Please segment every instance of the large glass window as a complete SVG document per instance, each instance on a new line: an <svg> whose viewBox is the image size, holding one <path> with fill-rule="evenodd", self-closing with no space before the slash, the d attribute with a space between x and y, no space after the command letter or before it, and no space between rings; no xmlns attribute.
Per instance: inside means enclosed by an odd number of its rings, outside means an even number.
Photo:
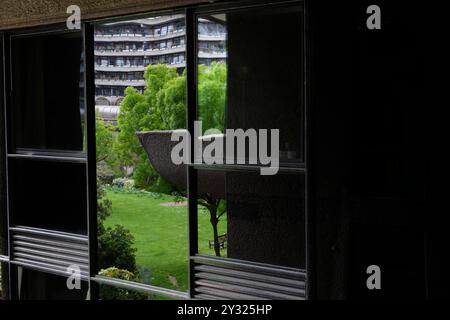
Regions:
<svg viewBox="0 0 450 320"><path fill-rule="evenodd" d="M199 138L203 145L195 168L198 176L198 249L200 254L204 254L296 268L305 268L305 184L303 168L303 141L304 137L303 112L302 16L300 6L282 6L233 11L200 16L198 20L198 102L197 113L204 136ZM276 167L274 175L261 175L263 168L270 165ZM246 135L241 140L237 135L239 130ZM218 60L215 51L221 50L223 54ZM273 32L274 25L284 33ZM279 43L283 43L284 50L280 51ZM204 37L209 33L216 37ZM209 222L203 225L202 220Z"/></svg>
<svg viewBox="0 0 450 320"><path fill-rule="evenodd" d="M17 298L21 300L85 300L89 298L89 284L85 281L80 281L80 289L69 290L67 286L67 277L60 276L20 267L15 268L17 275L17 284L16 282L18 296Z"/></svg>
<svg viewBox="0 0 450 320"><path fill-rule="evenodd" d="M97 144L97 167L99 195L98 219L99 223L98 235L99 275L182 291L186 291L188 286L188 251L186 183L176 184L173 179L161 173L170 168L170 153L166 152L170 142L170 130L185 128L186 106L186 75L172 66L172 56L157 54L146 57L143 51L142 56L133 55L130 59L132 67L143 67L138 72L123 68L121 63L117 63L117 73L123 79L143 82L144 87L125 87L117 93L121 102L116 126L112 126L99 114L96 122ZM172 24L184 16L182 15L140 19L137 33L145 33L145 29L156 27L155 33L171 37L166 26L156 25L163 19ZM101 295L104 299L122 299L124 291L117 290L112 287L103 285ZM150 37L145 39L145 47L167 49L167 43L172 41ZM148 295L129 292L135 299L149 299ZM108 24L95 26L101 29L107 28ZM126 21L121 24L134 24L134 21ZM108 87L103 84L97 88ZM137 132L143 133L138 138Z"/></svg>
<svg viewBox="0 0 450 320"><path fill-rule="evenodd" d="M304 214L305 203L303 195L305 191L304 176L300 174L289 174L281 173L271 176L262 176L257 172L199 170L198 203L199 236L198 241L199 253L203 254L298 268L304 268L304 255L305 251Z"/></svg>
<svg viewBox="0 0 450 320"><path fill-rule="evenodd" d="M80 98L80 86L82 86L82 41L81 32L73 32L69 33L53 33L36 36L23 36L13 37L11 41L12 50L13 106L11 110L13 135L12 139L14 149L21 149L25 148L82 151L84 147L83 139L84 123L84 106Z"/></svg>
<svg viewBox="0 0 450 320"><path fill-rule="evenodd" d="M87 234L87 214L86 168L84 163L70 163L50 162L16 159L9 159L10 176L15 178L10 180L10 204L11 224L16 225L83 234Z"/></svg>
<svg viewBox="0 0 450 320"><path fill-rule="evenodd" d="M8 271L9 269L7 264L5 263L0 262L0 300L5 299L7 299L8 291Z"/></svg>
<svg viewBox="0 0 450 320"><path fill-rule="evenodd" d="M7 210L6 203L7 199L6 194L6 184L5 179L6 175L5 168L5 140L2 135L0 142L0 256L5 256L8 254L7 243L7 236L8 232L7 221ZM8 267L6 263L1 262L0 258L0 300L5 299L7 295L8 271ZM0 63L0 123L1 131L4 127L4 104L3 95L4 90L3 81L3 63ZM3 55L3 37L0 35L0 55Z"/></svg>

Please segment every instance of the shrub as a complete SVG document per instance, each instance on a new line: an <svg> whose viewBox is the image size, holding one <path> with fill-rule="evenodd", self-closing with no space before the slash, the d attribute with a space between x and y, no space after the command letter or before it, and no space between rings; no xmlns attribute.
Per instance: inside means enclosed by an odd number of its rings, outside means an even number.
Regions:
<svg viewBox="0 0 450 320"><path fill-rule="evenodd" d="M104 187L98 184L97 191L97 210L98 232L98 257L99 267L102 269L114 266L123 269L134 271L136 270L136 263L135 254L136 250L133 246L134 238L128 229L124 228L123 226L117 225L113 228L104 226L104 221L111 213L112 205L111 201L106 198Z"/></svg>
<svg viewBox="0 0 450 320"><path fill-rule="evenodd" d="M105 227L102 225L98 233L98 259L100 268L105 268L113 266L123 269L134 271L136 270L136 263L135 256L136 250L133 246L134 238L129 230L120 225L117 225L113 228L109 227Z"/></svg>
<svg viewBox="0 0 450 320"><path fill-rule="evenodd" d="M114 187L123 188L127 179L125 178L116 178L115 180L114 178L111 184Z"/></svg>
<svg viewBox="0 0 450 320"><path fill-rule="evenodd" d="M116 174L111 167L104 162L101 162L97 164L97 176L99 180L100 184L112 184L113 181L116 175Z"/></svg>
<svg viewBox="0 0 450 320"><path fill-rule="evenodd" d="M124 183L124 188L127 189L134 189L135 184L134 180L130 179L127 179Z"/></svg>
<svg viewBox="0 0 450 320"><path fill-rule="evenodd" d="M100 285L100 299L105 300L145 300L148 298L145 294L138 292L116 287L105 285ZM100 270L99 275L105 276L117 279L139 282L140 280L138 276L131 272L127 270L121 269L114 267L109 268Z"/></svg>
<svg viewBox="0 0 450 320"><path fill-rule="evenodd" d="M174 192L174 188L171 184L161 177L158 177L157 181L152 186L147 189L152 192L167 194L170 195Z"/></svg>
<svg viewBox="0 0 450 320"><path fill-rule="evenodd" d="M111 182L112 187L129 189L130 190L134 189L135 185L135 181L133 179L121 178L116 178Z"/></svg>

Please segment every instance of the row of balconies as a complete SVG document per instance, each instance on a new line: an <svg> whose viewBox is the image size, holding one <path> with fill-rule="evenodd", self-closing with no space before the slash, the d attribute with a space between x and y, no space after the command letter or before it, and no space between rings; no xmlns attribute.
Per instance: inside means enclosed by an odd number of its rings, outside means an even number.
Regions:
<svg viewBox="0 0 450 320"><path fill-rule="evenodd" d="M144 87L146 84L144 79L140 80L121 80L103 79L95 79L95 85L99 85L118 86L129 86Z"/></svg>
<svg viewBox="0 0 450 320"><path fill-rule="evenodd" d="M186 35L184 29L182 31L178 31L156 36L152 35L132 34L117 34L95 35L94 40L96 42L123 42L128 41L141 42L145 42L158 41ZM200 34L198 36L198 40L203 41L225 41L227 36L226 32L221 34L208 35Z"/></svg>
<svg viewBox="0 0 450 320"><path fill-rule="evenodd" d="M98 56L155 56L163 54L175 53L180 52L185 52L185 45L178 45L170 48L151 49L123 50L94 50L94 54Z"/></svg>
<svg viewBox="0 0 450 320"><path fill-rule="evenodd" d="M146 35L137 33L131 34L96 34L93 41L100 42L108 42L131 41L146 42L151 41L162 40L176 37L180 36L184 36L185 34L184 30L174 30L173 32L169 32L165 34L153 35L148 34Z"/></svg>

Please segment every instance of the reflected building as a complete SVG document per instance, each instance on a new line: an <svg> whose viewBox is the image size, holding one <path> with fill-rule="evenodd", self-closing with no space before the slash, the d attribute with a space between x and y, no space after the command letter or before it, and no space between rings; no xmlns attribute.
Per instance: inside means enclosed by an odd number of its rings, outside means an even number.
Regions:
<svg viewBox="0 0 450 320"><path fill-rule="evenodd" d="M185 23L183 14L169 16L146 18L99 25L95 29L95 82L96 88L95 97L96 109L104 120L114 123L126 88L132 86L142 93L145 89L144 71L149 64L165 64L175 68L181 74L186 66ZM215 61L224 61L226 57L226 29L223 25L205 19L200 22L198 26L199 37L198 42L198 63L209 65Z"/></svg>

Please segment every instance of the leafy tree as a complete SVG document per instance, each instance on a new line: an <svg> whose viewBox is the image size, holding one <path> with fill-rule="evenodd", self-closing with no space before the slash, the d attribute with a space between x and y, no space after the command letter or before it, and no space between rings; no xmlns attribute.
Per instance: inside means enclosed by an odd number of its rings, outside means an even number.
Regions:
<svg viewBox="0 0 450 320"><path fill-rule="evenodd" d="M210 217L210 222L213 229L214 250L216 256L220 256L220 247L218 231L218 223L220 222L220 218L225 214L227 209L225 200L215 198L209 194L199 194L198 204L204 207L208 210Z"/></svg>
<svg viewBox="0 0 450 320"><path fill-rule="evenodd" d="M146 70L144 76L146 83L146 90L142 95L135 89L130 87L126 89L124 98L118 118L119 135L115 150L120 160L126 165L133 166L134 170L133 177L138 187L146 186L152 181L156 187L161 181L157 174L150 164L146 153L139 143L135 133L139 131L180 129L186 127L186 73L179 75L175 68L160 64L158 65L149 65ZM214 128L223 131L226 99L227 68L225 63L213 63L209 66L199 65L198 70L198 100L199 118L203 123L203 130ZM213 228L215 253L220 257L220 250L217 227L221 217L226 211L225 201L211 197L205 194L200 196L199 204L207 208L210 214L210 221Z"/></svg>
<svg viewBox="0 0 450 320"><path fill-rule="evenodd" d="M106 160L112 156L111 152L113 143L113 135L111 125L107 124L98 117L96 120L96 127L95 131L96 137L96 161L98 162Z"/></svg>
<svg viewBox="0 0 450 320"><path fill-rule="evenodd" d="M199 65L198 98L199 118L202 122L203 130L214 128L223 132L225 120L224 117L225 113L226 93L226 85L227 73L226 64L214 62L208 68L204 65Z"/></svg>
<svg viewBox="0 0 450 320"><path fill-rule="evenodd" d="M151 166L146 155L135 134L137 131L181 129L186 127L186 73L179 75L176 69L162 64L157 65L149 65L146 70L144 76L146 83L146 91L141 95L135 88L129 87L125 90L125 96L118 117L118 125L119 133L117 143L114 148L117 155L124 165L133 166L134 170L133 176L137 186L142 187L156 180L158 175ZM214 63L207 67L199 64L199 115L205 129L211 128L224 129L224 116L226 93L226 63Z"/></svg>

